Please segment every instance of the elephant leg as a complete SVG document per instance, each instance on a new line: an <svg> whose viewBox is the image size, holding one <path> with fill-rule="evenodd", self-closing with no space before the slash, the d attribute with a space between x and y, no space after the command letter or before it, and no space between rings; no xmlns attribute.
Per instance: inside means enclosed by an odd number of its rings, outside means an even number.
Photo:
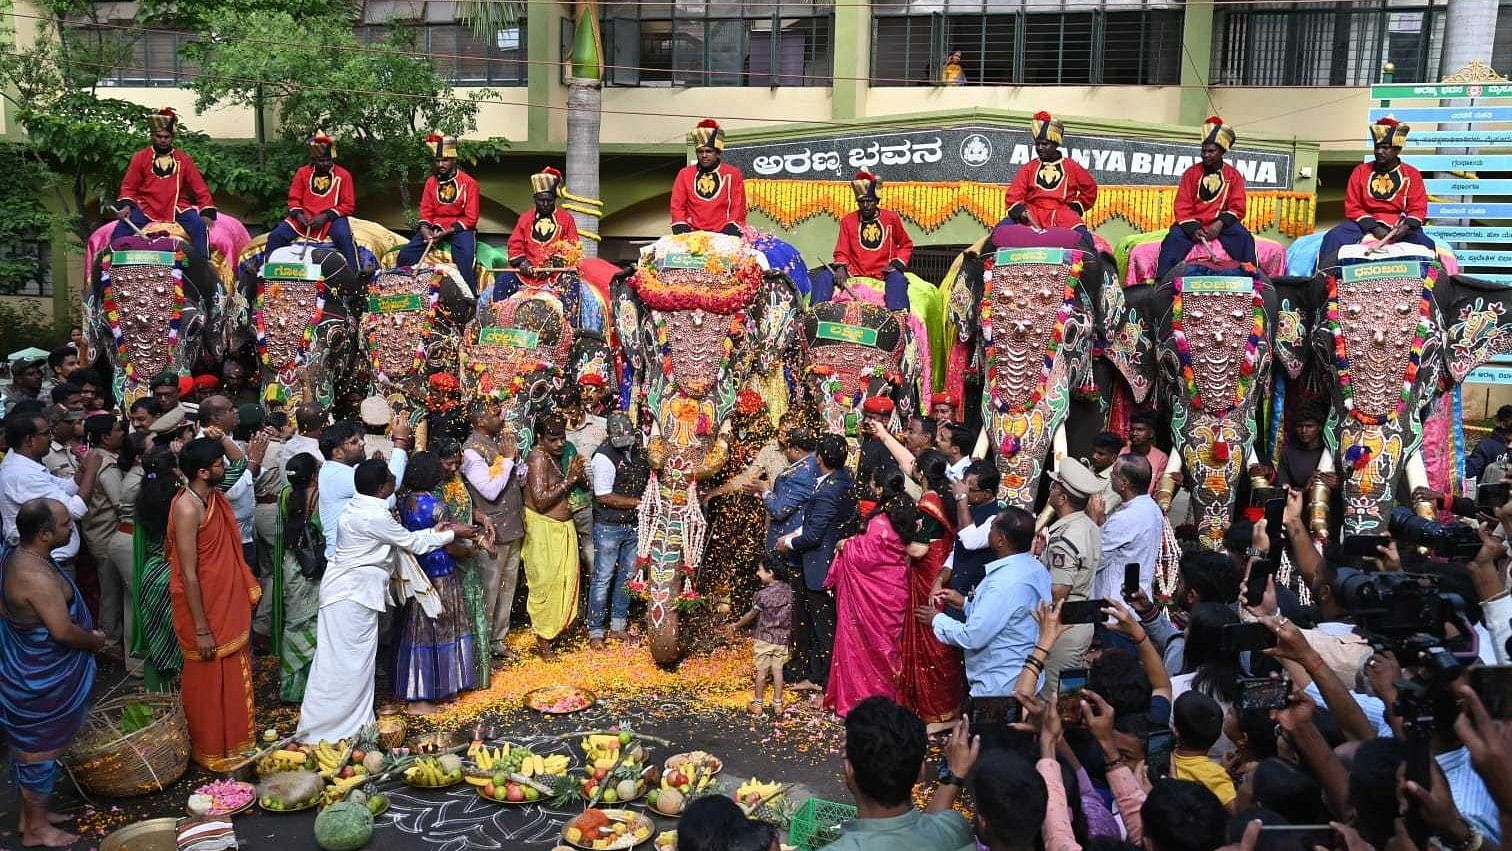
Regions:
<svg viewBox="0 0 1512 851"><path fill-rule="evenodd" d="M1175 494L1175 475L1182 473L1182 459L1181 452L1174 448L1170 454L1166 468L1158 484L1156 500L1164 512L1169 513Z"/></svg>
<svg viewBox="0 0 1512 851"><path fill-rule="evenodd" d="M1404 472L1409 494L1414 492L1421 488L1429 488L1429 481L1421 447L1406 458L1404 462ZM1434 514L1434 509L1431 504L1425 503L1421 505L1414 499L1413 504L1414 508L1420 515L1432 518Z"/></svg>

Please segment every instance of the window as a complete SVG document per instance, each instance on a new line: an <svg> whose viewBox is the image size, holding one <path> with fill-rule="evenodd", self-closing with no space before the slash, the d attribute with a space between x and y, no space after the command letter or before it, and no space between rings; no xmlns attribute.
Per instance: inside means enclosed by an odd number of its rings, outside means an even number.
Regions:
<svg viewBox="0 0 1512 851"><path fill-rule="evenodd" d="M1389 60L1394 66L1394 81L1408 84L1437 80L1445 17L1445 3L1432 0L1427 5L1343 4L1333 8L1312 4L1274 4L1231 11L1221 7L1215 16L1212 83L1220 85L1359 86L1379 82L1382 65Z"/></svg>
<svg viewBox="0 0 1512 851"><path fill-rule="evenodd" d="M393 26L411 28L415 37L415 49L430 55L436 71L455 85L485 85L502 86L525 85L529 76L524 19L520 19L515 26L498 30L492 38L480 38L468 23L458 17L455 1L433 0L422 5L404 0L377 0L365 4L362 25L357 32L361 41L370 44L382 41Z"/></svg>
<svg viewBox="0 0 1512 851"><path fill-rule="evenodd" d="M20 239L0 243L0 295L49 297L53 295L53 283L51 267L51 249L49 241Z"/></svg>
<svg viewBox="0 0 1512 851"><path fill-rule="evenodd" d="M1100 9L1082 11L1086 4L1048 0L1029 0L1008 5L1000 0L951 0L930 2L926 13L922 1L878 4L873 22L872 84L881 86L928 85L957 80L959 84L1087 85L1092 84L1166 84L1179 82L1182 12L1172 3L1133 3L1109 0ZM958 73L949 60L959 62ZM1061 11L1074 5L1078 11Z"/></svg>
<svg viewBox="0 0 1512 851"><path fill-rule="evenodd" d="M605 59L604 82L611 85L644 86L829 86L832 80L833 8L826 0L758 4L749 0L711 0L700 2L607 2L600 6ZM562 31L563 57L571 55L572 21L564 21Z"/></svg>
<svg viewBox="0 0 1512 851"><path fill-rule="evenodd" d="M115 26L98 26L82 23L71 28L67 37L71 43L83 45L93 56L108 57L99 61L116 63L100 79L100 85L141 87L178 86L192 82L197 68L180 55L180 47L194 39L194 34L156 31L139 32Z"/></svg>

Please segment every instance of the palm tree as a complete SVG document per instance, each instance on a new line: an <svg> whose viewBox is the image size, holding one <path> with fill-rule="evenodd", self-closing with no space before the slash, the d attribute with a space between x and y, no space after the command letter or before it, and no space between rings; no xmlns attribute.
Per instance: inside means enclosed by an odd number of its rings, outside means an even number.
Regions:
<svg viewBox="0 0 1512 851"><path fill-rule="evenodd" d="M602 203L599 199L600 179L601 77L602 42L596 0L577 0L575 32L570 59L567 128L566 171L564 208L572 212L579 230L588 237L583 244L585 256L597 256L598 220L602 213ZM460 0L457 13L479 38L492 42L500 30L516 26L524 14L524 3L493 0Z"/></svg>

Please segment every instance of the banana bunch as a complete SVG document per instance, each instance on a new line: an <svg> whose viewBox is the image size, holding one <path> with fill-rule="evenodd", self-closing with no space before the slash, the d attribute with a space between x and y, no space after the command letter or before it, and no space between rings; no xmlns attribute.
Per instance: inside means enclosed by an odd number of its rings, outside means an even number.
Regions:
<svg viewBox="0 0 1512 851"><path fill-rule="evenodd" d="M319 772L322 777L329 779L334 777L344 765L349 751L345 740L335 744L322 740L312 750L315 756Z"/></svg>
<svg viewBox="0 0 1512 851"><path fill-rule="evenodd" d="M499 771L507 773L517 773L528 777L561 775L566 773L570 763L569 756L558 754L545 757L531 752L527 749L506 743L496 748L482 746L472 749L472 757L478 768L487 771Z"/></svg>
<svg viewBox="0 0 1512 851"><path fill-rule="evenodd" d="M435 758L426 757L418 761L412 766L404 771L404 779L412 785L426 787L438 787L446 785L458 778L447 772Z"/></svg>
<svg viewBox="0 0 1512 851"><path fill-rule="evenodd" d="M257 762L256 769L259 776L267 776L284 772L303 769L306 764L306 754L300 751L283 749L274 751L263 757Z"/></svg>
<svg viewBox="0 0 1512 851"><path fill-rule="evenodd" d="M753 778L741 784L734 795L735 801L749 810L758 806L774 804L782 797L781 789L783 784L774 781L764 782Z"/></svg>
<svg viewBox="0 0 1512 851"><path fill-rule="evenodd" d="M352 775L354 776L334 780L326 787L321 805L323 807L329 806L344 799L350 791L364 782L368 779L366 775Z"/></svg>

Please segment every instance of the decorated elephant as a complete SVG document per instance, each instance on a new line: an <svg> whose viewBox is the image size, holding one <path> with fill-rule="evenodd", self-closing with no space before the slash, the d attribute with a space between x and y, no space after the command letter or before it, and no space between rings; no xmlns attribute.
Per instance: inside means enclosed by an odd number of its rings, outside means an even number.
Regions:
<svg viewBox="0 0 1512 851"><path fill-rule="evenodd" d="M858 431L863 401L876 396L907 400L908 410L918 410L912 385L917 384L918 361L907 358L909 335L906 327L893 312L880 305L855 300L818 303L802 314L800 339L803 356L804 384L811 401L831 432L845 434L854 446L861 436Z"/></svg>
<svg viewBox="0 0 1512 851"><path fill-rule="evenodd" d="M463 327L475 314L476 300L454 266L442 265L406 267L382 270L367 285L367 301L359 325L362 343L369 359L373 383L381 394L403 393L413 399L420 399L428 376L442 373L455 377L458 371L458 345Z"/></svg>
<svg viewBox="0 0 1512 851"><path fill-rule="evenodd" d="M1384 259L1369 256L1357 246L1343 248L1339 266L1324 271L1322 304L1314 316L1311 334L1313 353L1328 380L1333 405L1324 437L1340 462L1343 497L1342 534L1383 534L1404 475L1406 492L1428 483L1423 461L1423 411L1441 395L1461 383L1473 368L1512 348L1512 287L1448 274L1426 250L1404 245Z"/></svg>
<svg viewBox="0 0 1512 851"><path fill-rule="evenodd" d="M360 364L357 325L365 292L362 281L377 269L379 257L402 238L375 223L354 219L350 220L361 270L352 270L335 246L330 242L298 241L267 256L265 235L255 238L243 252L238 267L239 289L252 306L250 326L241 331L228 328L228 344L233 350L254 339L260 362L264 398L288 401L297 400L306 381L318 404L330 408L340 389L353 382Z"/></svg>
<svg viewBox="0 0 1512 851"><path fill-rule="evenodd" d="M727 457L727 445L723 433L740 389L760 386L782 367L781 352L790 345L796 296L786 275L768 273L767 257L737 237L705 233L667 236L643 250L636 272L616 294L616 324L634 382L634 404L652 425L648 448L654 471L640 507L638 562L645 572L635 585L647 596L648 633L653 656L660 665L673 664L681 653L678 638L679 609L695 604L698 598L690 583L701 562L705 528L698 495L699 482L719 471Z"/></svg>
<svg viewBox="0 0 1512 851"><path fill-rule="evenodd" d="M221 214L209 232L213 255L207 259L186 252L187 240L181 227L173 223L147 225L142 234L111 241L114 223L103 225L92 234L86 246L94 272L83 299L83 324L93 349L105 352L114 370L114 397L126 404L146 394L152 377L164 371L186 374L203 353L217 360L223 353L224 324L245 313L245 300L237 299L231 265L248 239L245 228L231 216Z"/></svg>
<svg viewBox="0 0 1512 851"><path fill-rule="evenodd" d="M538 287L528 282L507 297L496 300L492 287L479 299L476 315L463 332L459 355L461 393L464 400L489 399L502 402L506 428L518 436L523 452L531 446L535 416L554 390L584 374L597 374L608 380L613 374L614 358L605 337L606 290L575 274L555 276Z"/></svg>

